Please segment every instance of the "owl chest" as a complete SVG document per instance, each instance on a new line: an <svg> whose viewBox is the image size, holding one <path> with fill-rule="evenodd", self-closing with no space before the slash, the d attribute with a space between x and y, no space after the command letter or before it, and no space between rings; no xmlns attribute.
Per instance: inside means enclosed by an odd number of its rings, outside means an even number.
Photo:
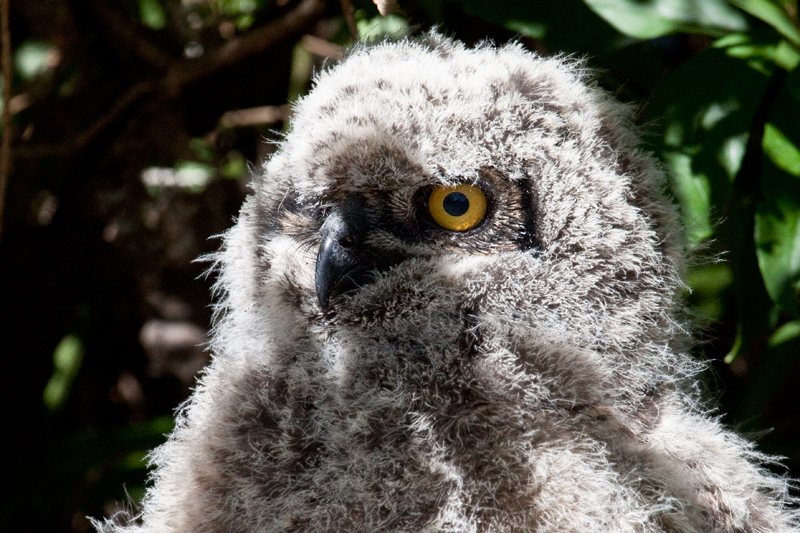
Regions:
<svg viewBox="0 0 800 533"><path fill-rule="evenodd" d="M436 531L447 528L447 521L468 519L490 524L534 520L533 498L538 491L533 459L537 445L546 439L553 412L529 408L519 383L499 383L499 375L488 372L479 349L455 342L453 350L432 350L415 345L374 344L367 351L345 350L336 358L319 358L314 365L297 362L270 376L259 405L253 406L251 431L241 434L248 453L235 458L243 464L223 470L246 472L248 479L241 481L264 495L264 504L273 508L281 530L314 531L314 524L337 524L329 530L367 531L388 530Z"/></svg>

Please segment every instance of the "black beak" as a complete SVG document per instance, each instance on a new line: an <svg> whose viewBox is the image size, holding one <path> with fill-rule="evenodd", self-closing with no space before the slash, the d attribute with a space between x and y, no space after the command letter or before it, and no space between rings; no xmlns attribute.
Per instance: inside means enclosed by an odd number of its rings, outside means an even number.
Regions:
<svg viewBox="0 0 800 533"><path fill-rule="evenodd" d="M356 289L372 281L378 272L383 271L397 264L405 259L402 253L371 249L364 241L370 229L376 226L376 217L370 214L370 209L364 197L359 194L353 194L341 206L330 213L320 229L321 242L316 261L315 274L315 288L319 304L323 311L328 311L330 299L337 295Z"/></svg>
<svg viewBox="0 0 800 533"><path fill-rule="evenodd" d="M352 275L358 270L358 261L353 253L340 243L340 239L334 236L324 236L317 256L315 274L315 289L320 306L323 310L327 310L330 298L335 295L358 286Z"/></svg>
<svg viewBox="0 0 800 533"><path fill-rule="evenodd" d="M330 214L320 230L322 240L317 257L315 271L315 288L319 304L323 310L327 310L331 297L356 288L371 279L372 261L365 260L366 256L361 245L368 225L368 219L365 211L366 203L362 196L355 195Z"/></svg>

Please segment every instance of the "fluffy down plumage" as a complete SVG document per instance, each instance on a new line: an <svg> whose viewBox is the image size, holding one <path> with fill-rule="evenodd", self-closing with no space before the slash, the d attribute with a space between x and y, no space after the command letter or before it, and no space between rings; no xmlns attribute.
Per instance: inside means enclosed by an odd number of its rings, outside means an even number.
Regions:
<svg viewBox="0 0 800 533"><path fill-rule="evenodd" d="M690 358L679 296L685 252L675 209L664 197L665 175L652 156L640 150L629 110L592 84L579 61L535 56L517 44L468 48L433 32L422 39L357 48L344 62L319 74L314 90L297 105L292 129L265 168L217 258L219 311L213 334L213 357L168 442L153 453L152 483L138 518L120 516L98 525L99 531L184 532L777 532L800 531L783 479L768 473L752 445L721 426L699 403L695 383L702 366ZM482 223L467 232L443 230L426 217L426 190L456 182L476 185L488 195L490 207ZM355 281L333 286L329 302L319 295L317 253L334 217L354 226L357 239L346 244Z"/></svg>

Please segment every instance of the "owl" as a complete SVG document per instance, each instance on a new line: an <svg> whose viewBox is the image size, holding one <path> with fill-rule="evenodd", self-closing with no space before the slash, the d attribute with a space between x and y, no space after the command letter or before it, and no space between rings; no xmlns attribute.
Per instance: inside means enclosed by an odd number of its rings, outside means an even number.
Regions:
<svg viewBox="0 0 800 533"><path fill-rule="evenodd" d="M180 410L172 437L152 454L153 472L140 517L115 517L97 526L104 532L800 532L787 480L769 473L752 444L728 430L702 406L696 379L703 366L686 354L691 342L679 295L686 253L676 210L664 195L665 175L653 156L641 149L630 110L597 87L580 60L534 56L519 44L467 46L434 32L416 39L358 47L342 62L318 74L313 91L296 106L292 128L264 169L216 259L218 304L212 343L213 358L191 399Z"/></svg>

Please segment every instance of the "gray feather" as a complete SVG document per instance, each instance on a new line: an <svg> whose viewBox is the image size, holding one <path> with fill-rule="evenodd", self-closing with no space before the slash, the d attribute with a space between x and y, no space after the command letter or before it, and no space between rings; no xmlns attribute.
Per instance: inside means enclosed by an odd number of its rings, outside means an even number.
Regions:
<svg viewBox="0 0 800 533"><path fill-rule="evenodd" d="M686 254L676 210L664 196L665 174L652 156L641 149L629 109L595 86L579 60L536 57L516 44L467 48L434 32L423 39L359 48L340 64L320 74L313 91L296 106L292 130L265 168L218 257L219 314L213 333L213 358L190 401L182 408L169 441L154 452L152 481L139 518L98 523L99 531L184 532L394 531L423 532L755 532L800 531L786 481L763 467L770 460L709 415L695 391L701 365L686 354L691 343L679 296ZM315 290L315 262L324 220L355 194L361 198L367 231L363 247L385 264L355 288L333 295L329 309L321 310ZM478 184L492 196L487 218L474 231L449 232L421 222L419 190L454 183Z"/></svg>

